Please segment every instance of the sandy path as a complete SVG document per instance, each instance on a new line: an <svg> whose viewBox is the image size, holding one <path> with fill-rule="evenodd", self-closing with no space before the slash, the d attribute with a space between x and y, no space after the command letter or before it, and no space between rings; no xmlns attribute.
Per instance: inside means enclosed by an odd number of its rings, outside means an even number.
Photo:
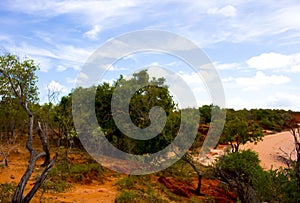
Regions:
<svg viewBox="0 0 300 203"><path fill-rule="evenodd" d="M268 135L264 137L264 140L260 142L255 145L254 143L247 143L246 145L242 146L241 145L241 149L251 149L257 152L261 161L261 166L265 169L270 169L273 165L273 169L277 169L281 166L286 167L286 165L283 161L279 160L279 156L284 156L284 153L279 149L283 149L282 150L290 155L294 150L294 143L293 138L290 132L280 132L282 133L277 133L272 135Z"/></svg>
<svg viewBox="0 0 300 203"><path fill-rule="evenodd" d="M62 202L67 203L112 203L114 202L118 192L117 187L114 185L118 178L108 178L105 183L100 185L94 184L90 185L74 184L74 188L70 191L62 193L52 194L44 194L43 198L44 202L58 203ZM39 201L39 195L37 195L35 199L31 202L36 203L40 202Z"/></svg>
<svg viewBox="0 0 300 203"><path fill-rule="evenodd" d="M105 180L103 184L96 181L89 185L79 184L73 183L73 188L69 191L62 193L44 193L42 200L42 202L47 202L56 203L60 202L69 203L100 203L104 202L107 203L114 202L118 192L118 188L114 184L121 178L111 176L105 178ZM0 184L5 183L13 183L17 184L21 178L25 171L28 163L29 158L29 154L23 145L19 145L16 149L12 151L8 159L9 160L8 167L0 167ZM25 190L25 195L29 191L35 182L35 175L44 169L38 166L43 163L42 159L37 162L36 169L29 181ZM40 189L30 202L35 203L39 203L40 201L41 190Z"/></svg>

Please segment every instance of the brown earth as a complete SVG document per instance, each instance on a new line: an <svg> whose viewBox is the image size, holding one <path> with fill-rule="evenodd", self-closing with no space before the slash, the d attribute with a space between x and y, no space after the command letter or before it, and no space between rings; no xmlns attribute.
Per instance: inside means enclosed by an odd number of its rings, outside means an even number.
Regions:
<svg viewBox="0 0 300 203"><path fill-rule="evenodd" d="M124 175L120 175L110 171L105 173L105 179L100 180L95 177L92 181L84 181L78 182L70 180L73 187L66 192L58 193L48 191L42 194L42 190L39 190L34 197L31 202L35 203L42 202L63 202L67 203L76 202L86 202L90 203L105 202L105 203L114 202L117 196L120 192L115 184L119 180L124 177ZM25 137L18 139L18 144L10 153L8 160L8 167L0 167L0 184L7 183L11 183L18 184L27 166L29 158L29 153L25 147L26 139L26 135ZM184 181L176 181L171 177L165 177L166 182L159 183L158 178L154 174L152 182L156 184L163 184L173 193L183 197L187 197L187 201L192 195L196 196L193 191L197 185L197 181L196 177L190 184ZM217 202L233 202L231 201L226 201L227 198L232 199L236 198L231 193L228 197L228 193L219 187L218 181L215 180L203 179L201 192L207 197L216 197ZM76 163L84 163L87 157L91 158L87 154L74 152L69 154L69 161ZM35 177L44 169L39 166L43 163L42 159L37 162L36 168L25 190L25 195L35 183ZM34 137L33 148L41 151L41 148L38 137ZM0 143L5 151L13 145L7 145ZM60 149L52 148L51 151L63 151L66 149ZM205 197L198 196L200 199Z"/></svg>
<svg viewBox="0 0 300 203"><path fill-rule="evenodd" d="M184 197L189 198L193 196L196 197L203 200L207 197L214 197L215 201L219 203L227 203L236 202L237 198L237 197L234 193L227 191L224 190L220 185L218 180L208 179L203 179L201 183L202 184L201 189L201 195L197 195L195 196L195 192L194 191L197 186L199 180L195 179L191 182L183 181L177 181L170 177L166 177L162 176L158 178L158 181L175 194Z"/></svg>
<svg viewBox="0 0 300 203"><path fill-rule="evenodd" d="M94 203L99 202L114 202L115 199L118 192L117 188L114 184L118 179L112 176L105 177L104 183L96 178L91 183L87 184L72 183L72 187L69 191L61 193L49 192L42 194L41 190L38 191L34 197L31 202L35 203L42 202L83 202L88 202ZM5 183L13 183L17 184L21 178L27 166L29 158L29 153L25 147L20 143L24 143L27 141L23 139L14 150L12 150L8 158L8 167L0 167L0 184ZM27 185L25 189L25 195L30 190L34 183L36 175L40 173L43 169L42 167L38 167L43 163L42 159L37 162L36 168ZM35 139L33 145L35 149L40 149L39 140ZM76 160L75 155L70 154L69 159L73 161ZM5 151L8 146L4 146L4 151ZM42 201L39 201L41 197Z"/></svg>
<svg viewBox="0 0 300 203"><path fill-rule="evenodd" d="M96 179L87 184L75 182L72 182L73 187L69 191L62 193L47 192L42 195L42 202L113 202L120 191L118 191L118 187L114 184L124 176L116 176L116 173L108 172L103 182ZM266 136L263 141L255 145L251 143L242 147L245 149L252 149L258 152L261 164L265 169L276 168L287 165L278 158L285 155L282 151L289 153L294 149L292 137L288 131L276 134ZM25 147L25 140L22 140L16 148L12 150L9 158L8 167L0 167L0 183L18 183L27 166L29 158L29 154ZM192 182L176 181L171 177L156 177L153 181L158 184L162 184L171 191L171 192L180 196L188 198L195 195L193 191L197 185L197 179L193 177ZM201 193L205 194L205 196L214 197L217 202L234 202L236 196L229 192L224 191L217 180L207 179L203 179ZM44 169L38 166L43 163L41 159L37 164L36 169L25 190L28 191L35 181L34 177ZM85 159L81 152L81 155L70 154L69 159L76 163L82 163ZM31 202L40 202L41 191L39 191ZM35 148L40 149L39 140L35 137L34 146ZM52 149L54 152L56 149ZM196 198L202 198L201 196Z"/></svg>

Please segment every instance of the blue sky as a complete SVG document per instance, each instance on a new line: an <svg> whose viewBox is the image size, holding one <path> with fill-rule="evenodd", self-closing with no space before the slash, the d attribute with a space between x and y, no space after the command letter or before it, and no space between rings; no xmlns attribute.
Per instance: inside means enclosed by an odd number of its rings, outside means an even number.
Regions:
<svg viewBox="0 0 300 203"><path fill-rule="evenodd" d="M204 51L215 66L223 83L227 107L236 109L247 108L266 108L289 109L300 111L300 11L299 1L274 1L270 0L262 1L239 0L219 1L214 0L206 1L185 0L181 1L111 0L96 1L84 0L55 0L51 1L23 0L1 0L0 5L0 48L21 56L28 56L40 64L39 79L39 86L41 102L47 102L47 88L62 91L61 95L67 94L73 87L81 68L91 54L106 41L122 34L138 30L153 29L169 31L182 36L192 41ZM114 78L118 78L121 73L125 74L134 68L148 67L152 65L171 66L190 86L194 93L199 105L210 103L207 92L203 91L203 85L196 74L185 69L185 64L175 59L154 54L128 57L115 64L113 69L107 73L106 79L110 81Z"/></svg>

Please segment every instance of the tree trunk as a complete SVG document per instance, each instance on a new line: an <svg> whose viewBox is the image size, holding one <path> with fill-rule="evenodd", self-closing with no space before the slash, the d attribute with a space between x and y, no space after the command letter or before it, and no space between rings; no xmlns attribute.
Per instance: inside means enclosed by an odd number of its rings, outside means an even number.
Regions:
<svg viewBox="0 0 300 203"><path fill-rule="evenodd" d="M198 195L204 195L200 192L201 188L202 184L201 185L202 181L202 176L200 171L197 167L193 161L192 159L191 161L191 157L187 157L187 155L183 155L185 156L182 157L182 161L183 160L189 164L197 174L198 180L197 188L195 189L195 193ZM192 156L190 155L188 155L188 156Z"/></svg>
<svg viewBox="0 0 300 203"><path fill-rule="evenodd" d="M50 162L50 154L49 147L46 134L44 132L42 129L41 124L42 123L38 122L38 134L40 138L43 148L44 152L46 153L44 163L40 166L44 167L47 166Z"/></svg>
<svg viewBox="0 0 300 203"><path fill-rule="evenodd" d="M48 156L50 161L50 155L48 146L44 146L44 145L48 145L47 140L43 133L40 133L40 138L43 145L43 149L47 151L38 154L32 147L34 116L28 107L26 102L21 104L23 105L22 106L26 111L29 117L29 130L28 139L26 145L26 147L30 153L30 158L28 166L17 187L12 200L13 203L28 203L32 198L42 184L51 168L53 167L57 157L57 153L55 156L52 161L48 164L30 192L24 197L23 196L24 190L34 170L34 168L36 164L37 159L44 156L46 157L45 162L46 164L46 160Z"/></svg>
<svg viewBox="0 0 300 203"><path fill-rule="evenodd" d="M30 202L30 201L36 192L40 187L42 185L50 170L54 165L57 158L57 154L55 154L54 158L52 160L43 171L39 178L36 182L35 184L28 194L24 197L23 202L25 203Z"/></svg>
<svg viewBox="0 0 300 203"><path fill-rule="evenodd" d="M29 123L29 130L28 139L26 145L26 147L30 153L30 158L29 163L27 169L21 179L16 189L12 202L15 203L21 203L22 201L24 190L27 183L33 172L35 166L36 160L37 155L35 150L33 150L32 145L32 139L33 121L34 117L30 110L28 109L26 104L24 104L24 107L29 117L30 122Z"/></svg>

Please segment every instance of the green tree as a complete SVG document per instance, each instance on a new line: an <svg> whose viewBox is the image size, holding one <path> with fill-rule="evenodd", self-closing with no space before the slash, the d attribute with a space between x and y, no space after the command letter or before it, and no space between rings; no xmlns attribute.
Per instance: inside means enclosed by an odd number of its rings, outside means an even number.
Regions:
<svg viewBox="0 0 300 203"><path fill-rule="evenodd" d="M257 143L257 142L262 140L264 135L263 134L262 130L258 124L253 122L250 122L242 118L235 116L234 118L230 120L225 123L224 130L220 140L221 143L229 142L232 148L232 152L236 152L238 151L241 144L245 144L248 142L252 142Z"/></svg>
<svg viewBox="0 0 300 203"><path fill-rule="evenodd" d="M216 164L214 172L216 176L238 195L241 202L246 203L259 202L259 196L254 186L253 185L254 181L252 180L257 179L259 173L263 171L259 164L259 159L257 154L252 151L248 150L234 153L230 153L220 158Z"/></svg>
<svg viewBox="0 0 300 203"><path fill-rule="evenodd" d="M290 169L284 169L282 168L274 170L264 171L259 164L258 154L250 150L246 151L241 151L234 153L230 153L225 155L219 159L214 168L214 173L222 182L223 186L228 187L237 194L241 202L297 202L300 200L299 193L297 186L297 178L295 177L294 170Z"/></svg>
<svg viewBox="0 0 300 203"><path fill-rule="evenodd" d="M206 124L210 123L211 121L211 117L213 105L212 104L210 105L204 105L199 108L200 115L200 119L201 123Z"/></svg>
<svg viewBox="0 0 300 203"><path fill-rule="evenodd" d="M176 136L176 131L179 130L179 125L175 124L175 122L180 122L180 117L178 118L173 114L176 109L176 106L170 94L163 78L154 78L150 79L147 71L144 70L134 74L132 79L124 79L122 75L113 85L106 83L98 86L96 91L95 108L98 122L102 131L109 141L118 148L129 153L142 154L156 152L168 145L169 141ZM129 115L132 122L136 127L143 129L153 124L149 117L150 111L153 107L158 106L164 109L167 117L165 128L160 132L158 136L148 140L137 140L129 137L122 133L113 118L113 114L111 105L113 94L117 94L116 100L120 103L121 107L115 110L114 116L118 116L121 118L125 117ZM133 91L134 93L130 99L128 111L125 111L127 98ZM133 124L129 123L125 123L125 128L131 129Z"/></svg>
<svg viewBox="0 0 300 203"><path fill-rule="evenodd" d="M38 153L32 146L33 133L34 121L34 116L29 106L32 103L36 102L38 99L38 95L37 91L38 89L36 85L37 79L35 72L38 68L34 63L34 60L26 59L22 61L16 55L7 54L0 57L0 91L2 96L1 99L6 98L16 98L21 106L26 112L28 116L29 120L28 141L27 139L26 147L30 153L30 158L29 163L27 169L21 179L16 189L12 202L29 202L43 182L49 171L55 163L56 157L50 162L50 155L47 140L41 130L39 134L43 146L44 152ZM44 165L46 166L42 174L38 179L36 183L30 191L25 197L23 195L25 187L28 181L32 174L38 158L45 157Z"/></svg>

